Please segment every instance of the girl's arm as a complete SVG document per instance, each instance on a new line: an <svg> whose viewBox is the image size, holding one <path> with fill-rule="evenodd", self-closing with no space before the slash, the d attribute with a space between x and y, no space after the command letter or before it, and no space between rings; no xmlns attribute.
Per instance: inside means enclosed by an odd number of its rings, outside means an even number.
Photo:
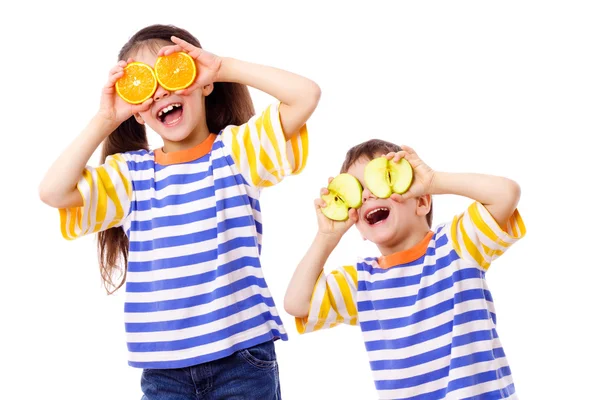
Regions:
<svg viewBox="0 0 600 400"><path fill-rule="evenodd" d="M279 108L281 124L285 135L288 139L295 135L311 116L318 104L321 93L319 86L311 80L293 73L272 67L246 62L231 58L224 58L218 76L219 80L239 83L256 88L278 99L282 103Z"/></svg>
<svg viewBox="0 0 600 400"><path fill-rule="evenodd" d="M135 106L125 103L116 93L114 86L115 82L123 75L123 67L134 60L130 59L126 62L121 60L110 72L108 81L102 92L100 109L87 126L63 152L48 170L39 186L39 197L45 203L56 208L65 208L83 206L83 200L77 189L77 184L88 161L98 146L124 121L134 114L148 109L152 102L152 98L140 105Z"/></svg>
<svg viewBox="0 0 600 400"><path fill-rule="evenodd" d="M185 51L196 60L199 68L199 74L194 84L181 92L184 93L214 82L231 82L243 84L262 91L278 99L282 103L279 109L280 113L280 119L286 139L292 138L306 122L314 111L320 99L321 91L318 85L311 80L293 73L272 67L252 63L230 58L222 58L210 53L176 37L170 38L175 45L166 47L160 50L158 55L167 55L179 51Z"/></svg>

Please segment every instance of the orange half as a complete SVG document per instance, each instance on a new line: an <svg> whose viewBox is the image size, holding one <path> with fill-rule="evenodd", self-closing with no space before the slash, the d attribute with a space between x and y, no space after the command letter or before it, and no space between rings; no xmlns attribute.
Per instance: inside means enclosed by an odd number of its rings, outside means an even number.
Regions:
<svg viewBox="0 0 600 400"><path fill-rule="evenodd" d="M139 104L149 99L154 93L157 87L157 80L152 68L146 64L139 62L133 62L124 67L124 75L116 82L115 87L118 94L125 101L132 104Z"/></svg>
<svg viewBox="0 0 600 400"><path fill-rule="evenodd" d="M154 68L156 75L158 81L162 87L169 91L181 90L190 86L194 81L196 77L196 64L193 58L184 52L177 52L166 56L162 56L157 58Z"/></svg>

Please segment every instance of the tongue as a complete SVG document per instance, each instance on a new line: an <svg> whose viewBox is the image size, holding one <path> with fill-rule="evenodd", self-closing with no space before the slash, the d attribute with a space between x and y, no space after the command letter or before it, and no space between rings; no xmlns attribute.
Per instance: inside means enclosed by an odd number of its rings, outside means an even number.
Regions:
<svg viewBox="0 0 600 400"><path fill-rule="evenodd" d="M166 115L163 122L168 125L172 123L182 116L182 110L181 108L177 108L170 112Z"/></svg>

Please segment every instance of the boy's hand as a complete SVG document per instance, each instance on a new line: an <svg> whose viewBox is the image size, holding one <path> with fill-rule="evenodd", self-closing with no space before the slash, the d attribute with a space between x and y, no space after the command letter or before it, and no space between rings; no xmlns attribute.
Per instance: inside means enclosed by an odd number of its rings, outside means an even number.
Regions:
<svg viewBox="0 0 600 400"><path fill-rule="evenodd" d="M408 191L401 195L395 193L391 195L392 199L399 202L412 198L416 198L428 194L432 194L433 190L433 185L435 178L435 171L422 161L417 154L411 147L404 145L400 146L403 150L395 153L393 152L389 153L385 156L387 159L397 163L404 157L411 165L413 169L413 181Z"/></svg>
<svg viewBox="0 0 600 400"><path fill-rule="evenodd" d="M320 197L314 200L314 202L317 215L318 225L318 231L320 235L336 240L340 240L347 230L358 221L358 214L356 209L349 209L349 218L345 221L335 221L328 218L323 214L321 209L327 206L326 202ZM322 188L320 192L321 196L329 193L327 188ZM332 178L330 177L328 181L331 182Z"/></svg>

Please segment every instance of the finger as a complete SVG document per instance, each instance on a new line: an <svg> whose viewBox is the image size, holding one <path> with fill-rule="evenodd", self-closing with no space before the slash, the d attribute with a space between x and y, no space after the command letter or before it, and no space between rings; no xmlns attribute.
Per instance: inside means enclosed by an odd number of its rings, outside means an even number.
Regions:
<svg viewBox="0 0 600 400"><path fill-rule="evenodd" d="M128 62L132 62L130 61L126 61L122 60L117 63L117 66L122 68L126 67Z"/></svg>
<svg viewBox="0 0 600 400"><path fill-rule="evenodd" d="M352 208L349 211L349 217L347 221L347 224L353 225L354 224L358 221L358 213L356 209Z"/></svg>
<svg viewBox="0 0 600 400"><path fill-rule="evenodd" d="M124 75L124 71L122 70L114 72L112 75L110 75L108 80L105 86L105 88L111 88L115 85L116 81Z"/></svg>
<svg viewBox="0 0 600 400"><path fill-rule="evenodd" d="M393 159L396 153L392 152L390 152L386 154L385 157L386 158L389 160Z"/></svg>
<svg viewBox="0 0 600 400"><path fill-rule="evenodd" d="M130 57L129 59L128 57L127 64L133 63L135 61L134 59Z"/></svg>
<svg viewBox="0 0 600 400"><path fill-rule="evenodd" d="M390 196L390 198L394 201L401 203L405 200L401 195L395 193Z"/></svg>
<svg viewBox="0 0 600 400"><path fill-rule="evenodd" d="M132 108L132 111L134 114L147 111L150 107L153 101L153 99L152 97L150 98L141 104L137 105Z"/></svg>
<svg viewBox="0 0 600 400"><path fill-rule="evenodd" d="M327 188L321 188L320 193L321 195L325 195L329 194L329 192Z"/></svg>
<svg viewBox="0 0 600 400"><path fill-rule="evenodd" d="M184 96L188 95L194 91L195 90L201 87L201 86L197 81L188 87L184 89L178 90L174 92L175 94Z"/></svg>
<svg viewBox="0 0 600 400"><path fill-rule="evenodd" d="M410 154L416 154L416 152L410 147L406 145L401 145L401 149L407 153Z"/></svg>
<svg viewBox="0 0 600 400"><path fill-rule="evenodd" d="M328 205L320 198L314 200L314 204L316 209L319 210L322 208L326 207Z"/></svg>
<svg viewBox="0 0 600 400"><path fill-rule="evenodd" d="M403 158L406 156L406 152L404 151L400 151L396 153L395 154L393 158L393 162L397 163Z"/></svg>
<svg viewBox="0 0 600 400"><path fill-rule="evenodd" d="M199 48L191 44L186 41L175 36L171 36L171 41L177 45L178 45L183 49L187 51L192 51L197 49Z"/></svg>
<svg viewBox="0 0 600 400"><path fill-rule="evenodd" d="M171 45L163 47L159 51L158 56L167 56L174 53L178 52L182 52L184 50L181 46L177 45Z"/></svg>
<svg viewBox="0 0 600 400"><path fill-rule="evenodd" d="M328 184L331 183L331 182L334 178L333 177L329 177L328 180Z"/></svg>

